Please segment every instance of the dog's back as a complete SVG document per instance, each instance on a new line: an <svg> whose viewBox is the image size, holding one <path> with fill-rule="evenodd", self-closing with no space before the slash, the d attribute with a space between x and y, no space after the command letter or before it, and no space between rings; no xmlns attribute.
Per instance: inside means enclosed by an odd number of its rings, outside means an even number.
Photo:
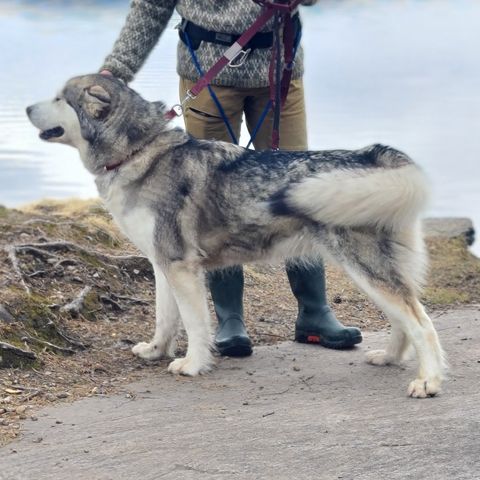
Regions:
<svg viewBox="0 0 480 480"><path fill-rule="evenodd" d="M379 145L374 145L355 152L357 157L364 161L346 161L338 168L316 172L298 182L292 183L275 193L272 198L272 213L282 215L302 215L323 224L347 227L362 227L369 226L399 230L408 225L414 223L420 212L425 208L428 198L428 188L423 172L404 154L392 148Z"/></svg>

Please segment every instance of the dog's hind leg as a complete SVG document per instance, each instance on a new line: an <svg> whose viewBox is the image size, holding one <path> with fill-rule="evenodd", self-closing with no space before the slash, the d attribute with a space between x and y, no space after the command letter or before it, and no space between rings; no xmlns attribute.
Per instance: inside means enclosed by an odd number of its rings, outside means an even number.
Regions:
<svg viewBox="0 0 480 480"><path fill-rule="evenodd" d="M408 394L413 397L424 397L438 393L444 375L445 361L438 337L431 321L417 297L418 285L422 269L418 267L424 262L421 238L415 230L400 235L375 232L371 230L353 231L346 229L337 229L327 247L356 282L387 315L392 325L392 334L390 342L385 350L369 352L366 360L377 365L383 365L400 362L410 342L416 351L419 363L418 377L408 387Z"/></svg>
<svg viewBox="0 0 480 480"><path fill-rule="evenodd" d="M205 283L205 276L203 270L190 262L178 261L170 265L166 272L167 279L172 289L188 338L188 346L186 356L175 360L168 367L169 372L174 373L193 376L207 372L212 368L213 358L211 351L212 336L211 331L210 316L207 301L207 293Z"/></svg>
<svg viewBox="0 0 480 480"><path fill-rule="evenodd" d="M445 363L443 352L440 345L437 334L429 317L425 312L423 307L415 296L404 296L371 284L366 285L364 279L358 281L366 292L387 315L392 325L392 333L389 344L385 350L367 352L367 362L378 365L385 365L391 363L398 363L407 349L409 341L413 344L419 363L417 378L411 382L408 388L409 396L422 398L435 395L439 392L444 375Z"/></svg>
<svg viewBox="0 0 480 480"><path fill-rule="evenodd" d="M388 345L385 350L371 350L366 353L367 362L374 365L382 365L399 364L405 356L406 353L410 344L409 340L404 332L396 323L391 323L391 331Z"/></svg>
<svg viewBox="0 0 480 480"><path fill-rule="evenodd" d="M148 360L152 360L160 358L163 356L173 357L175 348L179 319L179 313L176 301L172 291L162 270L158 265L153 264L155 277L156 295L156 325L154 337L150 342L140 342L132 348L132 352L142 358Z"/></svg>

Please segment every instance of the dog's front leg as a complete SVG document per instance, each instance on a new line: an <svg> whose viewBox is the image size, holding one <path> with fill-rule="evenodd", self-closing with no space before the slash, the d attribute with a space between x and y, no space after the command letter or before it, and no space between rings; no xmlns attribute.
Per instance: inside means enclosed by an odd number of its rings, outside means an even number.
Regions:
<svg viewBox="0 0 480 480"><path fill-rule="evenodd" d="M188 338L188 349L185 357L176 359L169 365L168 370L172 373L177 373L192 376L210 371L213 361L211 350L211 344L212 340L210 318L207 301L207 295L205 283L205 277L203 269L189 262L176 261L165 272L175 297Z"/></svg>
<svg viewBox="0 0 480 480"><path fill-rule="evenodd" d="M132 348L132 352L142 358L148 360L152 360L157 359L163 356L174 357L175 341L178 329L179 313L176 301L171 288L162 270L157 265L153 264L155 277L156 295L156 326L154 336L150 343L144 342L140 342Z"/></svg>

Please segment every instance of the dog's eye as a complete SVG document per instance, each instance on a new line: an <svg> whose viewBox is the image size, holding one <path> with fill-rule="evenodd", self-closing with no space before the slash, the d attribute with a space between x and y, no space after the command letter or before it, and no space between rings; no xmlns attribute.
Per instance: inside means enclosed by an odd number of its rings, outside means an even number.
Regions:
<svg viewBox="0 0 480 480"><path fill-rule="evenodd" d="M57 97L53 100L56 102L62 101L61 100L61 98L59 97Z"/></svg>

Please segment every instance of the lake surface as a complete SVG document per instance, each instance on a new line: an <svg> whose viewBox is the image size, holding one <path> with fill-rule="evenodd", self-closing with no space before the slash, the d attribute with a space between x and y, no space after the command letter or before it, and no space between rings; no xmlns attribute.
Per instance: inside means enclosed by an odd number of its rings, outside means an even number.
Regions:
<svg viewBox="0 0 480 480"><path fill-rule="evenodd" d="M429 214L440 216L470 216L480 230L480 2L473 0L379 0L359 1L323 0L315 7L303 10L309 140L312 149L355 148L378 142L390 144L405 151L424 167L432 181L434 196ZM0 6L0 184L0 204L14 206L44 197L95 196L96 192L92 179L81 165L76 152L68 147L41 142L24 114L25 107L40 100L51 98L69 77L98 70L114 41L128 11L128 1L2 0ZM177 102L177 77L175 72L176 18L173 18L163 37L132 86L150 100L161 99L170 104Z"/></svg>

